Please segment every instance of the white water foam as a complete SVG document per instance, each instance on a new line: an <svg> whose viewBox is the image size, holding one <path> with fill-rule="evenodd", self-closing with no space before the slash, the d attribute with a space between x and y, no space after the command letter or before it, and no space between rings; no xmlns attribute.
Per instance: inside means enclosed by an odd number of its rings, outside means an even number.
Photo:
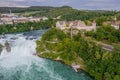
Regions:
<svg viewBox="0 0 120 80"><path fill-rule="evenodd" d="M46 64L45 60L36 56L33 56L34 53L36 53L36 49L35 51L36 45L35 40L26 40L26 36L24 36L21 34L13 35L15 34L11 35L13 34L9 35L5 35L7 36L3 39L0 39L0 42L3 46L7 40L8 41L11 47L11 52L7 52L5 46L1 54L0 59L0 67L4 69L3 71L3 75L7 75L4 72L8 70L8 71L14 69L19 69L16 67L26 66L25 70L23 71L26 72L30 72L28 71L32 68L33 62L36 66L40 67L38 69L38 71L43 71L49 74L50 77L54 80L63 80L60 76L54 73L54 69L49 70L49 68L48 68L49 66L46 66ZM25 79L21 79L19 80L23 80ZM9 75L12 74L11 72ZM13 39L14 38L16 39ZM32 76L32 73L31 74Z"/></svg>

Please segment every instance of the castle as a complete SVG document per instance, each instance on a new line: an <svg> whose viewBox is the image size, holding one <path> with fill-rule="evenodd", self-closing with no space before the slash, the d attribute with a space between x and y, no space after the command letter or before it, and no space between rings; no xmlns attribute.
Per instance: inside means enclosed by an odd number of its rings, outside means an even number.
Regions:
<svg viewBox="0 0 120 80"><path fill-rule="evenodd" d="M83 21L79 20L74 20L76 21L57 21L56 26L56 28L58 28L62 30L69 29L72 27L73 28L80 30L92 31L92 30L96 31L96 23L97 22L93 21L91 26L87 26Z"/></svg>

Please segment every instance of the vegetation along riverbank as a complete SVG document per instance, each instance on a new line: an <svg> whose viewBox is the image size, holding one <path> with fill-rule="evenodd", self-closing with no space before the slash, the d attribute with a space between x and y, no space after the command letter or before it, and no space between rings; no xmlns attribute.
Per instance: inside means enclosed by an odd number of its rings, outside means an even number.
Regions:
<svg viewBox="0 0 120 80"><path fill-rule="evenodd" d="M120 74L119 70L120 64L118 64L120 60L119 59L120 56L118 47L113 50L112 52L106 51L98 44L97 44L91 39L85 38L82 36L80 31L78 31L78 33L73 35L71 39L70 34L70 30L66 31L64 31L54 28L51 29L45 32L40 40L36 41L37 45L37 49L36 47L37 52L40 57L46 58L54 60L59 60L69 65L76 64L80 66L80 70L81 69L87 72L97 80L118 80L120 78Z"/></svg>

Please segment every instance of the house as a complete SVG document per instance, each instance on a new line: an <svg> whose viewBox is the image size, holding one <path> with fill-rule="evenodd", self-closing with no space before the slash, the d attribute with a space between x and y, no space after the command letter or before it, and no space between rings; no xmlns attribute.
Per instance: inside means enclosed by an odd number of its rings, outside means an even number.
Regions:
<svg viewBox="0 0 120 80"><path fill-rule="evenodd" d="M8 13L6 14L1 14L1 18L6 17L7 18L11 18L17 15L13 14L14 13Z"/></svg>
<svg viewBox="0 0 120 80"><path fill-rule="evenodd" d="M15 22L19 23L23 23L28 22L28 19L25 17L20 17L16 19Z"/></svg>
<svg viewBox="0 0 120 80"><path fill-rule="evenodd" d="M116 29L119 29L120 27L119 26L119 22L117 20L116 15L114 19L114 20L111 25L112 26Z"/></svg>
<svg viewBox="0 0 120 80"><path fill-rule="evenodd" d="M2 25L3 24L12 24L12 19L8 17L5 17L1 18Z"/></svg>
<svg viewBox="0 0 120 80"><path fill-rule="evenodd" d="M48 18L44 16L45 17L40 18L43 20L48 20Z"/></svg>
<svg viewBox="0 0 120 80"><path fill-rule="evenodd" d="M40 21L40 18L36 18L30 17L29 16L28 21L32 22L36 22Z"/></svg>
<svg viewBox="0 0 120 80"><path fill-rule="evenodd" d="M97 22L93 21L91 26L87 26L83 21L79 20L74 20L76 21L69 21L71 22L63 21L57 21L56 26L56 28L58 28L62 30L69 29L72 27L73 28L80 30L92 31L92 30L96 31L96 23Z"/></svg>
<svg viewBox="0 0 120 80"><path fill-rule="evenodd" d="M1 14L0 17L0 24L13 24L13 21L17 16L13 14Z"/></svg>

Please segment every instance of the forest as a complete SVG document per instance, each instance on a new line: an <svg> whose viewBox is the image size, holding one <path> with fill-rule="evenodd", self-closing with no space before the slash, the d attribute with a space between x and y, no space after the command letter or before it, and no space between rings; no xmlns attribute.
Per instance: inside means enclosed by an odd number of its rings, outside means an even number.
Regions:
<svg viewBox="0 0 120 80"><path fill-rule="evenodd" d="M44 6L32 6L30 7L0 7L0 13L9 13L10 9L13 13L22 13L27 12L40 11L47 11L55 8L56 7Z"/></svg>
<svg viewBox="0 0 120 80"><path fill-rule="evenodd" d="M95 31L91 31L85 32L85 35L93 38L97 40L98 41L100 41L112 43L115 42L113 43L117 42L115 43L120 42L120 29L117 30L113 27L109 25L106 26L101 26L97 29L96 33Z"/></svg>
<svg viewBox="0 0 120 80"><path fill-rule="evenodd" d="M50 19L48 20L36 22L31 22L21 23L11 24L7 24L3 25L5 24L1 25L0 26L0 34L12 33L23 32L34 30L47 29L53 27L55 27L56 23L56 21L52 19Z"/></svg>
<svg viewBox="0 0 120 80"><path fill-rule="evenodd" d="M112 52L107 51L103 49L102 48L102 47L94 42L93 41L92 39L87 39L82 37L81 33L77 33L79 34L73 36L72 41L70 37L70 32L66 33L58 29L52 28L43 34L42 39L37 41L37 47L36 49L38 53L43 53L41 54L37 54L41 57L47 58L55 60L59 57L62 61L69 65L73 62L77 64L83 65L80 68L86 71L96 80L119 80L120 78L120 50L120 46L116 46ZM46 49L47 51L47 52L45 51ZM52 43L53 42L55 43Z"/></svg>

